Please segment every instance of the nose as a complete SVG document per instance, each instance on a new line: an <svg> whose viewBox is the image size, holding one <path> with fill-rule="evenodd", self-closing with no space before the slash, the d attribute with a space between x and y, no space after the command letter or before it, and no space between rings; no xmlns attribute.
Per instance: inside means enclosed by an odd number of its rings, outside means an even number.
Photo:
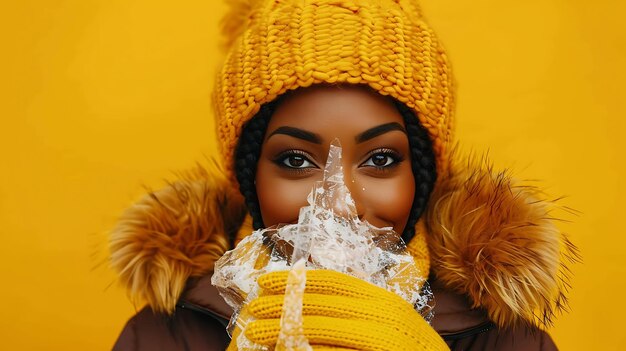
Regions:
<svg viewBox="0 0 626 351"><path fill-rule="evenodd" d="M353 174L351 161L347 158L342 157L342 149L337 138L331 144L324 172L324 177L328 180L324 186L328 188L323 190L329 195L324 201L329 201L325 204L333 209L335 215L347 218L362 218L364 214L364 208L362 203L358 184ZM349 198L346 192L350 193ZM353 201L348 201L350 197Z"/></svg>
<svg viewBox="0 0 626 351"><path fill-rule="evenodd" d="M354 203L353 211L352 215L356 216L360 219L363 219L365 215L366 209L363 199L363 193L365 190L354 177L351 166L344 163L343 168L343 173L345 186L350 193L352 199Z"/></svg>

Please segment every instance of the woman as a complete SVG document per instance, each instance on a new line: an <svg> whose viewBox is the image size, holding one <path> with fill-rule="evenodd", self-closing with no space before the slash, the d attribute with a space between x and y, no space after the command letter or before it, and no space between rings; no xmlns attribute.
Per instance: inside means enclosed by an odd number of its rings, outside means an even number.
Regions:
<svg viewBox="0 0 626 351"><path fill-rule="evenodd" d="M315 348L332 347L351 349L450 349L548 350L556 348L543 329L563 304L567 278L562 260L575 259L575 250L556 228L547 214L551 207L534 188L515 185L505 173L497 173L482 162L457 162L452 151L453 101L452 77L445 53L413 0L332 1L328 0L238 1L225 21L227 55L215 92L218 135L224 160L224 173L218 167L188 175L159 192L152 193L125 213L111 238L112 262L133 296L145 299L149 305L130 320L114 348L119 350L238 349L223 329L232 312L209 282L215 260L253 230L281 223L294 223L315 181L320 180L331 140L338 138L342 144L343 170L347 185L356 203L358 216L379 227L389 226L402 236L424 277L429 279L435 295L434 319L430 327L410 306L384 290L337 273L314 271L308 273L304 331ZM279 329L278 320L285 276L274 272L259 280L264 293L247 307L260 320L241 331L256 342L275 345Z"/></svg>

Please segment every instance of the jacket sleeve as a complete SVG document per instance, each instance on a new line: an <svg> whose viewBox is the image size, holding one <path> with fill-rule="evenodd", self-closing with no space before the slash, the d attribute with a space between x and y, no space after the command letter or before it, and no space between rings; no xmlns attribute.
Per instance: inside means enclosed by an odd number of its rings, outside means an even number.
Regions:
<svg viewBox="0 0 626 351"><path fill-rule="evenodd" d="M136 327L137 321L139 317L140 312L133 317L127 322L114 345L112 349L114 351L132 351L139 350L137 343L137 336Z"/></svg>
<svg viewBox="0 0 626 351"><path fill-rule="evenodd" d="M522 327L507 329L502 329L495 327L491 329L480 333L450 338L449 336L444 338L451 350L455 351L460 350L468 351L479 350L511 351L556 351L557 347L548 333L537 328Z"/></svg>
<svg viewBox="0 0 626 351"><path fill-rule="evenodd" d="M549 334L545 331L541 331L541 341L542 339L541 346L541 350L544 351L557 351L558 349L556 345Z"/></svg>
<svg viewBox="0 0 626 351"><path fill-rule="evenodd" d="M198 312L182 308L177 308L172 316L153 312L150 308L146 307L129 320L120 334L112 349L114 351L174 351L178 350L199 351L217 351L225 350L230 340L223 326L212 318Z"/></svg>

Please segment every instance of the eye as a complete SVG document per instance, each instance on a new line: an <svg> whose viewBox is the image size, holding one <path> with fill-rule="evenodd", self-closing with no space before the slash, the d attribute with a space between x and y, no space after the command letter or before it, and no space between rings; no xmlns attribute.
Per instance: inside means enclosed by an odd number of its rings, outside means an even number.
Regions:
<svg viewBox="0 0 626 351"><path fill-rule="evenodd" d="M288 167L293 168L308 168L312 166L311 162L309 161L304 157L296 155L292 155L292 156L285 157L282 161L283 164Z"/></svg>
<svg viewBox="0 0 626 351"><path fill-rule="evenodd" d="M293 169L298 169L317 168L309 159L305 153L301 151L297 150L292 150L281 154L275 161L279 166L288 168Z"/></svg>
<svg viewBox="0 0 626 351"><path fill-rule="evenodd" d="M374 167L380 169L389 167L394 165L403 160L401 158L394 150L384 149L380 149L372 152L370 156L361 166Z"/></svg>
<svg viewBox="0 0 626 351"><path fill-rule="evenodd" d="M368 166L381 167L385 167L390 165L396 161L393 158L388 155L382 154L375 154L370 157L364 164L364 165Z"/></svg>

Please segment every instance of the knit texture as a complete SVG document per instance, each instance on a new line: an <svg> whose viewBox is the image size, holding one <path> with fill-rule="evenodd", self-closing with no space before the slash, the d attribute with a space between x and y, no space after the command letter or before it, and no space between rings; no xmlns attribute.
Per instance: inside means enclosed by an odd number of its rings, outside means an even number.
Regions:
<svg viewBox="0 0 626 351"><path fill-rule="evenodd" d="M435 151L438 174L445 174L447 154L453 131L453 97L452 77L445 52L431 29L425 22L415 1L405 0L366 0L356 1L326 0L242 0L232 2L230 14L224 20L224 32L227 55L217 82L215 96L218 136L227 172L235 184L233 154L244 124L255 115L263 104L271 101L287 91L322 83L331 84L365 84L383 95L390 95L413 110L421 123L427 130Z"/></svg>
<svg viewBox="0 0 626 351"><path fill-rule="evenodd" d="M415 235L407 245L407 250L413 257L416 266L423 274L423 278L427 280L430 270L430 256L429 252L426 227L424 218L420 218L415 227Z"/></svg>
<svg viewBox="0 0 626 351"><path fill-rule="evenodd" d="M439 336L408 303L395 294L356 278L329 270L307 270L307 279L303 303L303 331L313 348L331 346L362 350L447 350L447 346ZM259 278L258 282L262 290L260 296L247 305L244 313L252 315L256 320L247 324L244 333L253 342L270 347L276 345L280 329L280 319L286 283L289 272L284 271L267 274ZM230 344L229 350L236 350L236 341Z"/></svg>

